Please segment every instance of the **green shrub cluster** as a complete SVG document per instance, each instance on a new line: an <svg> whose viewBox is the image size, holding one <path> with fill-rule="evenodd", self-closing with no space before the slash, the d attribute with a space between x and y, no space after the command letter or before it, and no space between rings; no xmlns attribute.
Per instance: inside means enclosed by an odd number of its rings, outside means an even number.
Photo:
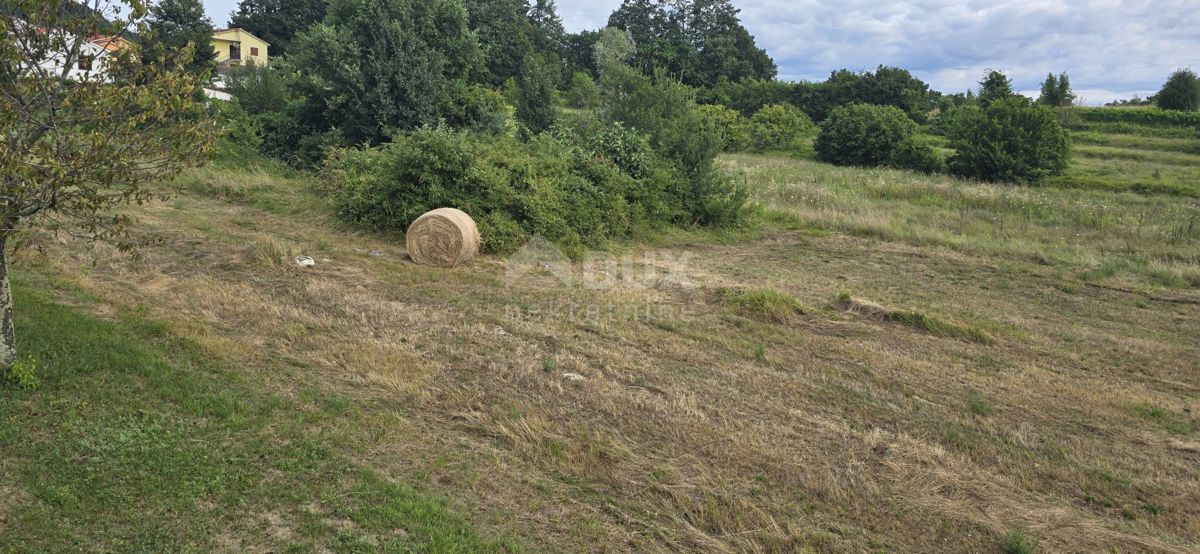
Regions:
<svg viewBox="0 0 1200 554"><path fill-rule="evenodd" d="M865 104L852 104L834 109L822 124L814 146L818 159L837 165L848 165L874 167L884 166L926 172L937 172L943 170L944 163L931 146L916 137L917 125L901 110L893 106L884 106Z"/></svg>
<svg viewBox="0 0 1200 554"><path fill-rule="evenodd" d="M956 153L948 160L950 172L961 176L991 181L1036 182L1050 176L1062 174L1067 167L1069 154L1069 138L1054 109L1033 103L1024 97L1008 97L990 103L986 108L972 107L960 108L950 115L947 134Z"/></svg>
<svg viewBox="0 0 1200 554"><path fill-rule="evenodd" d="M438 129L424 129L396 137L389 143L375 148L334 150L323 171L328 193L340 219L381 231L403 232L422 212L451 205L467 212L478 221L486 250L503 254L515 250L530 237L539 235L573 250L618 238L637 236L662 225L687 221L689 212L676 188L683 182L671 166L656 155L641 136L622 127L608 126L596 129L556 129L555 133L540 135L525 143L511 137Z"/></svg>
<svg viewBox="0 0 1200 554"><path fill-rule="evenodd" d="M748 121L737 111L719 104L707 104L699 106L698 110L719 128L724 137L724 151L729 152L736 152L745 150L750 147L751 141Z"/></svg>
<svg viewBox="0 0 1200 554"><path fill-rule="evenodd" d="M603 120L609 123L620 123L643 134L654 151L673 166L679 176L679 184L672 189L689 212L691 223L709 225L727 225L737 222L743 215L748 198L747 192L716 168L716 157L724 149L726 141L719 123L706 116L695 102L695 91L660 70L651 77L615 58L602 64L601 87L603 101ZM597 47L598 52L608 39L603 38Z"/></svg>
<svg viewBox="0 0 1200 554"><path fill-rule="evenodd" d="M1193 112L1166 110L1150 108L1123 108L1077 107L1070 110L1085 121L1100 123L1127 123L1139 125L1168 127L1173 126L1200 126L1200 112Z"/></svg>
<svg viewBox="0 0 1200 554"><path fill-rule="evenodd" d="M796 148L804 137L816 130L816 126L808 115L798 108L789 104L772 104L762 108L750 118L749 133L752 146L758 151L789 150Z"/></svg>
<svg viewBox="0 0 1200 554"><path fill-rule="evenodd" d="M600 92L595 82L587 72L580 71L573 74L569 87L565 94L566 105L572 108L579 109L593 109L599 106L600 102Z"/></svg>

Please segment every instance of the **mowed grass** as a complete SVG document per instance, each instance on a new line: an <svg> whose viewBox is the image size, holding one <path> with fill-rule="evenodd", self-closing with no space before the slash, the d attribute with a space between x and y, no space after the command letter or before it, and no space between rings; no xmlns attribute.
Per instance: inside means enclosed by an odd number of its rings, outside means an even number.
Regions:
<svg viewBox="0 0 1200 554"><path fill-rule="evenodd" d="M55 290L53 281L24 279L16 287L18 343L24 358L36 360L38 387L33 390L0 389L0 551L258 551L365 550L444 552L516 550L514 545L484 540L437 497L389 480L351 460L363 447L359 438L336 423L358 411L357 400L315 392L289 397L262 392L256 371L233 360L218 359L192 342L175 337L169 327L137 313L112 313L103 320L88 313L100 300L70 288Z"/></svg>
<svg viewBox="0 0 1200 554"><path fill-rule="evenodd" d="M739 155L723 158L725 169L748 185L764 210L747 228L722 234L672 233L653 247L615 246L632 265L619 279L562 280L554 270L510 276L504 259L486 256L449 271L417 267L406 260L401 237L361 233L332 223L311 178L261 167L204 168L167 187L176 197L137 209L141 257L34 234L18 257L21 343L42 368L40 389L2 391L0 549L198 550L237 550L858 552L1195 551L1200 545L1200 385L1195 208L1184 196L983 184L892 171L834 168L799 158ZM304 270L290 260L312 254L318 265Z"/></svg>

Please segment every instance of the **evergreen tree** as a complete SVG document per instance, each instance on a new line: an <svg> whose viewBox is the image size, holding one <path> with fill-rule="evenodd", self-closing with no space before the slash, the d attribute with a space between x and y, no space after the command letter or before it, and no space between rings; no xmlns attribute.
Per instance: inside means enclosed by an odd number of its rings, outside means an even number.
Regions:
<svg viewBox="0 0 1200 554"><path fill-rule="evenodd" d="M516 117L532 131L538 133L546 130L554 123L556 112L554 101L554 92L560 79L558 66L549 54L532 53L527 55L517 79L517 96Z"/></svg>
<svg viewBox="0 0 1200 554"><path fill-rule="evenodd" d="M1157 105L1163 110L1194 111L1200 110L1200 78L1191 69L1180 69L1173 73L1156 96Z"/></svg>
<svg viewBox="0 0 1200 554"><path fill-rule="evenodd" d="M213 71L216 64L216 53L212 46L213 24L205 14L201 0L163 0L151 8L148 20L149 31L143 39L144 56L147 62L160 54L155 51L162 49L171 57L177 56L190 44L194 49L188 59L182 60L185 68L189 73L200 74Z"/></svg>
<svg viewBox="0 0 1200 554"><path fill-rule="evenodd" d="M294 37L314 24L323 20L326 12L326 0L242 0L237 11L231 16L230 26L244 29L269 43L269 56L281 56L286 53L287 49Z"/></svg>
<svg viewBox="0 0 1200 554"><path fill-rule="evenodd" d="M1057 77L1053 74L1048 74L1047 79L1042 83L1040 95L1038 99L1039 103L1055 107L1063 107L1072 105L1076 99L1076 96L1071 89L1068 75L1064 72Z"/></svg>
<svg viewBox="0 0 1200 554"><path fill-rule="evenodd" d="M469 15L470 27L477 36L482 54L483 62L477 69L474 80L493 86L501 86L507 79L516 77L520 72L526 57L535 51L535 31L534 24L529 17L530 6L527 0L465 0L464 4Z"/></svg>
<svg viewBox="0 0 1200 554"><path fill-rule="evenodd" d="M981 106L985 107L992 102L997 100L1014 96L1011 80L1002 72L994 70L990 70L980 82L980 90L978 94L978 99Z"/></svg>
<svg viewBox="0 0 1200 554"><path fill-rule="evenodd" d="M312 134L334 131L351 144L383 141L396 132L436 123L461 101L457 96L461 83L473 68L478 56L477 47L461 4L456 0L343 0L332 2L325 21L298 35L290 46L289 57L298 72L293 90L306 103L297 111L302 120L298 124Z"/></svg>
<svg viewBox="0 0 1200 554"><path fill-rule="evenodd" d="M557 12L555 0L536 0L533 6L529 11L528 17L533 26L534 32L534 43L536 48L544 52L553 52L562 57L567 35L562 21Z"/></svg>

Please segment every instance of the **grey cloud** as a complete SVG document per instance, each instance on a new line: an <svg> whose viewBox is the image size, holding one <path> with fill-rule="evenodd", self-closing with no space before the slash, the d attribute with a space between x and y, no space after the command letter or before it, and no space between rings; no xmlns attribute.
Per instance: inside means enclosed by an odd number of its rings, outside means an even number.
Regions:
<svg viewBox="0 0 1200 554"><path fill-rule="evenodd" d="M1097 103L1131 95L1153 93L1174 69L1197 64L1200 42L1200 4L1193 0L1140 1L1090 0L961 1L945 0L888 1L872 0L735 0L747 27L778 62L781 78L796 80L822 80L835 68L870 69L881 64L908 68L941 91L961 91L974 86L986 69L1006 70L1019 90L1035 90L1047 73L1067 71L1088 102ZM620 0L559 0L559 8L569 29L600 28Z"/></svg>

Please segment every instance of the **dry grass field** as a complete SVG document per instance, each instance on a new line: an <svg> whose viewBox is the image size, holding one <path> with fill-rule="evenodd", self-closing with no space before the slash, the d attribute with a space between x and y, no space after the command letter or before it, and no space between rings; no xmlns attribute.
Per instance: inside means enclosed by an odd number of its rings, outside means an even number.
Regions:
<svg viewBox="0 0 1200 554"><path fill-rule="evenodd" d="M1200 209L1187 198L1098 191L1002 187L886 171L839 169L797 159L731 155L722 164L750 186L766 211L759 225L736 232L670 234L651 246L618 246L610 258L572 269L554 261L485 257L445 272L408 263L400 239L352 231L332 222L305 177L283 178L261 169L200 169L171 187L172 199L139 209L140 258L47 236L31 236L19 255L24 287L48 290L45 301L108 322L132 316L158 323L162 333L186 342L250 394L267 394L297 409L268 411L255 424L273 430L262 457L295 441L334 436L328 454L339 462L316 473L333 487L256 497L224 480L189 509L158 512L168 531L138 543L153 550L185 537L197 550L306 551L385 548L400 551L1031 552L1195 552L1200 546ZM355 487L337 485L364 471L438 499L464 543L399 530L404 518L349 505L338 517L313 518L316 510L355 498ZM0 480L0 536L16 548L68 545L90 536L86 521L58 522L56 544L39 535L47 523L14 515L54 508L52 469ZM39 424L33 394L55 395L53 386L12 401L0 429ZM240 464L227 437L201 444L220 463ZM119 550L128 538L117 525L94 545ZM301 253L315 257L318 266L302 270L290 260ZM18 467L19 459L0 448L0 467ZM47 382L69 370L47 363ZM263 472L268 482L287 483L277 469Z"/></svg>

